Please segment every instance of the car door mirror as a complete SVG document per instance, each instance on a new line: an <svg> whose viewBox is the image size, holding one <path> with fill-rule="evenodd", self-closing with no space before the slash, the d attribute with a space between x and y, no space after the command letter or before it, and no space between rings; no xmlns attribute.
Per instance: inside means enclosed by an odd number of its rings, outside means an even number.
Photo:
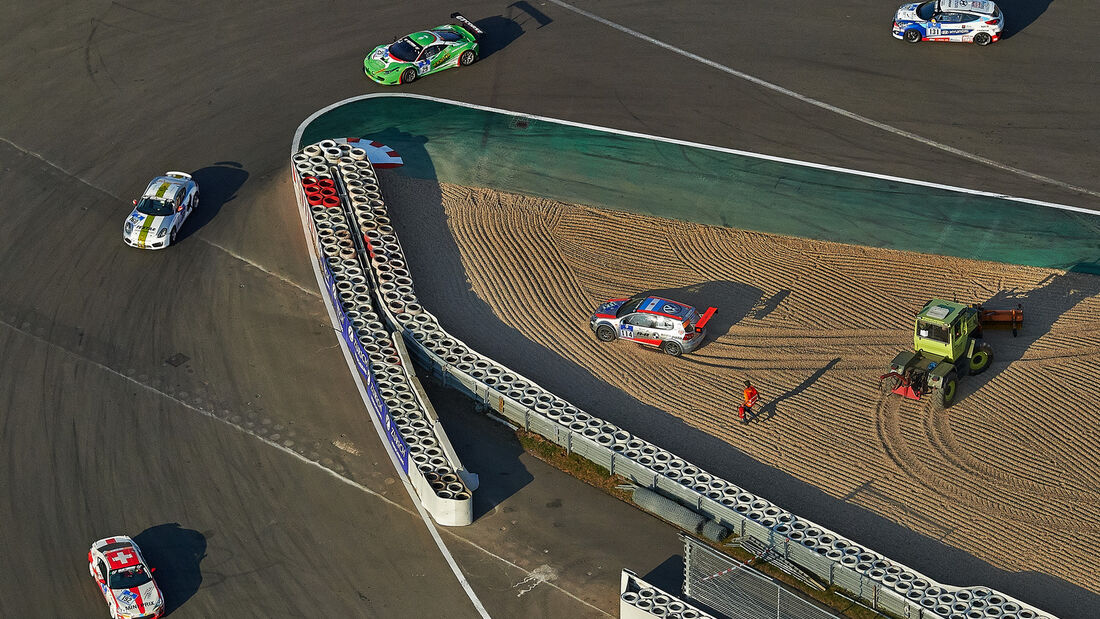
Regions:
<svg viewBox="0 0 1100 619"><path fill-rule="evenodd" d="M176 211L178 212L182 212L183 208L183 206L181 205L177 207Z"/></svg>
<svg viewBox="0 0 1100 619"><path fill-rule="evenodd" d="M135 206L138 204L138 200L137 199L133 199L135 200L132 200L132 205L136 205Z"/></svg>
<svg viewBox="0 0 1100 619"><path fill-rule="evenodd" d="M155 573L157 569L156 567L151 567L150 569L150 573Z"/></svg>

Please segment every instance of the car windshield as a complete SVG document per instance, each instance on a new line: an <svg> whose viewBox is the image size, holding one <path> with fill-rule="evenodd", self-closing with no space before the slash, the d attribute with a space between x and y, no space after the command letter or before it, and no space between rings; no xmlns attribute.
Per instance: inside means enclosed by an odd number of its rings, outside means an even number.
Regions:
<svg viewBox="0 0 1100 619"><path fill-rule="evenodd" d="M140 213L153 216L167 216L173 214L173 206L170 201L154 199L155 198L142 198L136 206L136 210Z"/></svg>
<svg viewBox="0 0 1100 619"><path fill-rule="evenodd" d="M415 43L407 37L389 46L389 51L391 55L400 60L407 62L411 62L416 60L421 50L420 46Z"/></svg>
<svg viewBox="0 0 1100 619"><path fill-rule="evenodd" d="M616 317L622 317L632 312L636 309L643 299L637 298L639 299L631 299L622 304L616 312Z"/></svg>
<svg viewBox="0 0 1100 619"><path fill-rule="evenodd" d="M918 321L917 330L918 335L922 338L935 340L944 343L949 343L949 328L922 320Z"/></svg>
<svg viewBox="0 0 1100 619"><path fill-rule="evenodd" d="M919 18L926 21L931 19L935 12L936 1L929 1L931 2L926 2L917 7L916 12Z"/></svg>
<svg viewBox="0 0 1100 619"><path fill-rule="evenodd" d="M109 580L109 587L112 589L127 589L144 585L150 581L151 577L142 565L136 565L129 567L115 570L110 573Z"/></svg>

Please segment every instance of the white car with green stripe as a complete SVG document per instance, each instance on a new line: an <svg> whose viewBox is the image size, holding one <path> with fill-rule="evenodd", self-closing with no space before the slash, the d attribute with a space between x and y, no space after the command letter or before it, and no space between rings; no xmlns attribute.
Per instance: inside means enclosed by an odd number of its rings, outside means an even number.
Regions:
<svg viewBox="0 0 1100 619"><path fill-rule="evenodd" d="M169 171L151 181L140 199L133 202L135 207L124 224L124 242L134 247L146 249L162 249L174 242L178 233L187 217L198 206L199 194L198 186L189 174L177 171Z"/></svg>

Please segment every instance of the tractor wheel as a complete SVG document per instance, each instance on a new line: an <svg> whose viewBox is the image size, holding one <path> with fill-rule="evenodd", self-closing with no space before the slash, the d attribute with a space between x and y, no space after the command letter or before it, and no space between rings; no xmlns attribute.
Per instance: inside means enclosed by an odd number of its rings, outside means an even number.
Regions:
<svg viewBox="0 0 1100 619"><path fill-rule="evenodd" d="M596 328L596 335L597 339L603 342L610 342L615 340L617 336L614 328L605 324Z"/></svg>
<svg viewBox="0 0 1100 619"><path fill-rule="evenodd" d="M980 374L989 368L993 359L993 352L992 348L988 343L982 342L974 352L969 361L969 373L972 375Z"/></svg>
<svg viewBox="0 0 1100 619"><path fill-rule="evenodd" d="M945 376L941 387L931 394L930 393L933 410L938 412L950 407L956 400L958 388L957 374L953 371Z"/></svg>
<svg viewBox="0 0 1100 619"><path fill-rule="evenodd" d="M667 341L661 346L661 350L668 355L677 357L682 354L682 347L678 343L671 341Z"/></svg>
<svg viewBox="0 0 1100 619"><path fill-rule="evenodd" d="M922 41L922 36L920 31L914 28L905 31L903 36L905 41L911 43L916 43Z"/></svg>
<svg viewBox="0 0 1100 619"><path fill-rule="evenodd" d="M901 385L901 378L896 375L889 375L880 381L880 390L883 396L888 396L892 394L893 390Z"/></svg>

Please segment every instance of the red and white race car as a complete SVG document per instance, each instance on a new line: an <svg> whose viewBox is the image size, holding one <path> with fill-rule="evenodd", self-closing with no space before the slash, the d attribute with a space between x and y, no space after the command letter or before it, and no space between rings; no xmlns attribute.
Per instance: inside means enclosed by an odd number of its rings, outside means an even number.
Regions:
<svg viewBox="0 0 1100 619"><path fill-rule="evenodd" d="M159 619L164 611L164 598L152 575L153 570L148 566L134 541L128 536L116 536L102 539L94 543L88 553L89 571L106 599L112 619Z"/></svg>
<svg viewBox="0 0 1100 619"><path fill-rule="evenodd" d="M605 342L624 339L659 348L667 354L677 356L694 350L704 341L707 323L717 310L712 306L700 316L692 306L659 297L644 297L612 299L599 306L591 318L590 325L598 340Z"/></svg>

